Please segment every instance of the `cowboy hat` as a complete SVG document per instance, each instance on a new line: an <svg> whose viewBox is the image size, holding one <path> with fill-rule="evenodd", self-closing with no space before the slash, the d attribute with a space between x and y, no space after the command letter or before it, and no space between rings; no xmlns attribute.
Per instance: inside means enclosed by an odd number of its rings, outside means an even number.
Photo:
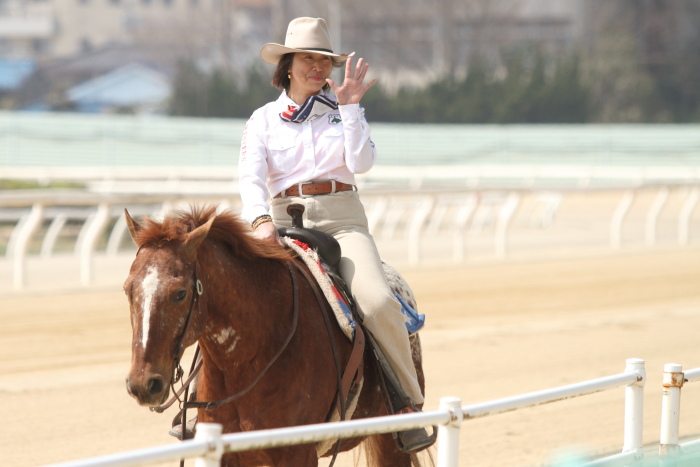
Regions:
<svg viewBox="0 0 700 467"><path fill-rule="evenodd" d="M349 53L337 54L333 52L328 27L326 21L321 18L301 17L293 20L289 23L285 39L285 44L269 43L265 44L261 49L260 54L264 61L276 66L283 55L288 53L311 52L330 56L334 62L339 63L345 62L355 52Z"/></svg>

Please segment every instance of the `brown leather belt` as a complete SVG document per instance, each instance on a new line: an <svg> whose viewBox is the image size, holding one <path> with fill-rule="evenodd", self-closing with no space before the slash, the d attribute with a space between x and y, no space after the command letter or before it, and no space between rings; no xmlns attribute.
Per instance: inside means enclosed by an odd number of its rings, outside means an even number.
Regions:
<svg viewBox="0 0 700 467"><path fill-rule="evenodd" d="M313 182L303 182L293 186L274 196L276 198L291 197L289 196L297 197L299 196L304 197L318 195L328 194L345 191L356 191L355 185L347 184L338 181L332 180L331 181Z"/></svg>

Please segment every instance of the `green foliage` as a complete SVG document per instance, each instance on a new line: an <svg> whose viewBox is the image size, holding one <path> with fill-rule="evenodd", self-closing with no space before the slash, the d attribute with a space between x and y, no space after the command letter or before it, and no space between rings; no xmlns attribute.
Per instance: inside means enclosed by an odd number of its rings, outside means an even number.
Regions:
<svg viewBox="0 0 700 467"><path fill-rule="evenodd" d="M169 106L169 114L179 116L196 116L200 117L208 115L205 106L205 99L207 83L207 76L199 70L193 62L189 61L182 61L178 63L176 74L174 79L172 96Z"/></svg>
<svg viewBox="0 0 700 467"><path fill-rule="evenodd" d="M668 60L665 66L650 66L650 73L654 80L659 99L663 107L669 109L671 116L671 121L679 123L684 122L700 122L700 47L688 45L675 56ZM697 44L700 39L700 33L696 30L694 34L696 39L692 44Z"/></svg>
<svg viewBox="0 0 700 467"><path fill-rule="evenodd" d="M256 68L251 68L248 72L245 80L238 80L230 73L222 69L217 69L209 74L202 72L192 61L184 61L179 63L174 83L173 95L169 107L169 114L180 116L235 118L248 118L254 110L278 96L279 92L269 84L269 79L264 77L262 72Z"/></svg>
<svg viewBox="0 0 700 467"><path fill-rule="evenodd" d="M542 123L576 123L685 122L700 121L700 88L696 85L700 78L699 59L682 66L676 74L651 73L638 62L634 37L615 31L608 36L602 34L594 51L555 58L548 57L536 46L528 45L501 52L497 65L488 64L477 57L471 60L468 70L461 77L447 76L434 81L419 89L403 88L391 94L379 85L373 86L363 98L362 103L370 121L418 123L507 124ZM270 85L269 71L252 67L243 79L221 69L205 74L191 62L183 62L179 65L169 110L170 115L210 117L248 118L255 109L277 98L280 91Z"/></svg>
<svg viewBox="0 0 700 467"><path fill-rule="evenodd" d="M506 58L502 70L491 69L479 60L473 60L464 79L446 77L430 84L424 89L412 90L402 89L391 99L381 90L370 90L363 99L363 105L373 121L436 123L574 123L586 122L588 115L587 99L588 91L581 81L577 58L573 57L548 65L543 56L537 50L516 52ZM503 78L497 78L498 71L504 71Z"/></svg>

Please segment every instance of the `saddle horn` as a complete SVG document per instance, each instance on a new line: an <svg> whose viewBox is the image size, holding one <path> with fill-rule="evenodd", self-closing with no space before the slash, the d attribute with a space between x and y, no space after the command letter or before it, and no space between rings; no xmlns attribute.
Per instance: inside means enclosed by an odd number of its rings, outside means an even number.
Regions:
<svg viewBox="0 0 700 467"><path fill-rule="evenodd" d="M303 221L303 214L306 208L302 205L297 203L292 203L287 207L286 211L292 218L292 226L295 228L304 228Z"/></svg>
<svg viewBox="0 0 700 467"><path fill-rule="evenodd" d="M303 224L303 214L305 210L304 205L293 203L288 206L286 210L292 219L292 227L289 228L283 227L278 228L279 235L282 237L286 236L297 239L315 248L323 259L324 263L328 265L332 271L337 273L339 264L341 257L341 249L337 240L327 233L305 228Z"/></svg>

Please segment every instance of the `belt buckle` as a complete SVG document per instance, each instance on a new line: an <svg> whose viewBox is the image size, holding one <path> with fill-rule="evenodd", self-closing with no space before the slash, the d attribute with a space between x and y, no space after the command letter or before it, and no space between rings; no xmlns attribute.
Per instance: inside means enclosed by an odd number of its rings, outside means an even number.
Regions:
<svg viewBox="0 0 700 467"><path fill-rule="evenodd" d="M298 196L302 198L308 198L312 196L314 195L307 195L303 194L303 185L308 184L312 184L315 182L308 181L306 182L302 182L298 183Z"/></svg>

